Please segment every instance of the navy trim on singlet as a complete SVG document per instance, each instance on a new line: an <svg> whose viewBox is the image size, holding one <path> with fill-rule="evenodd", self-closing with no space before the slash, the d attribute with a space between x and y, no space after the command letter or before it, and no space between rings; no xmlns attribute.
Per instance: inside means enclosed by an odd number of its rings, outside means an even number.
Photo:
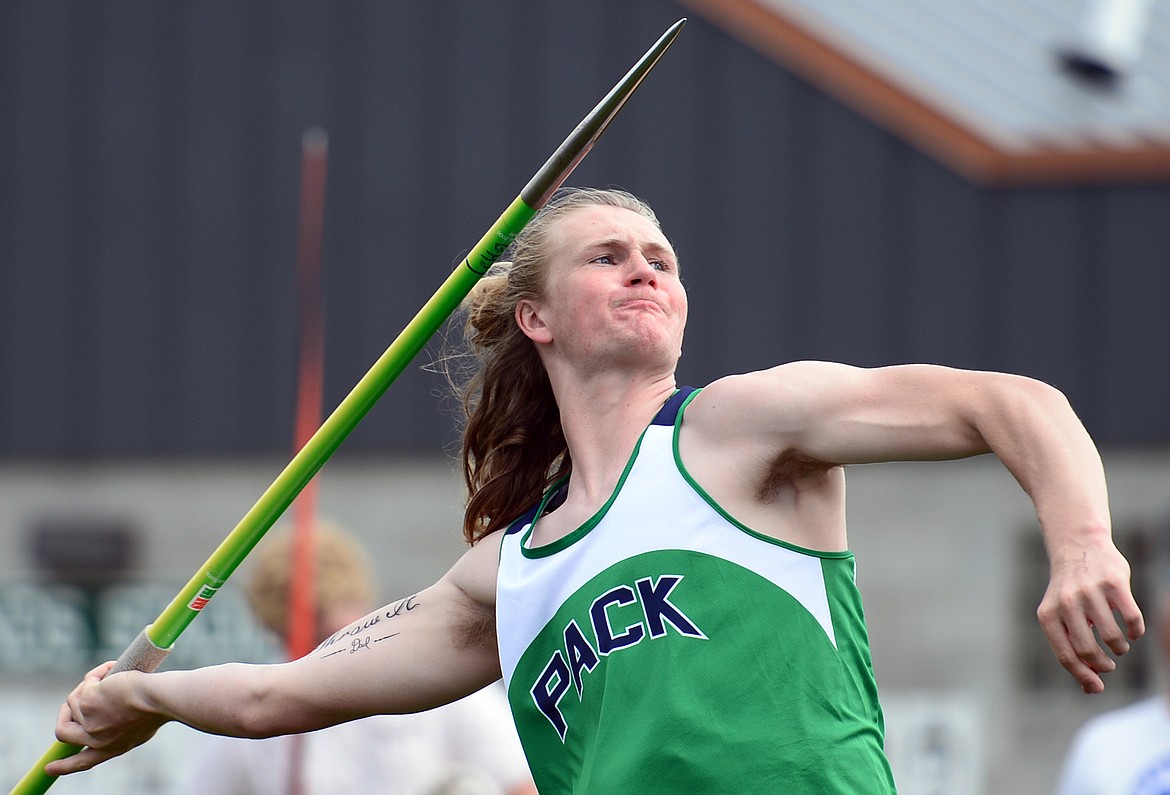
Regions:
<svg viewBox="0 0 1170 795"><path fill-rule="evenodd" d="M541 503L540 502L532 506L525 514L513 522L505 531L505 535L510 535L523 529L529 524L533 522L540 507Z"/></svg>
<svg viewBox="0 0 1170 795"><path fill-rule="evenodd" d="M690 394L695 391L694 387L686 386L678 388L676 392L669 398L652 421L651 425L660 425L673 426L676 421L678 413L682 405Z"/></svg>
<svg viewBox="0 0 1170 795"><path fill-rule="evenodd" d="M679 410L695 388L688 386L678 388L662 407L651 422L650 425L671 426L675 424ZM510 524L506 530L505 536L522 530L532 523L541 507L543 501L539 501L523 515ZM566 491L562 482L560 493L551 497L546 506L546 512L557 507L558 501L563 501L566 495Z"/></svg>

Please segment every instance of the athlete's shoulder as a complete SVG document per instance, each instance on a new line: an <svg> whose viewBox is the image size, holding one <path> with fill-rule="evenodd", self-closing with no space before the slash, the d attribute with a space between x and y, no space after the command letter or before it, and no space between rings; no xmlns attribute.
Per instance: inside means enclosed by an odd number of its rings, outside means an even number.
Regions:
<svg viewBox="0 0 1170 795"><path fill-rule="evenodd" d="M770 369L728 375L717 379L702 387L690 402L686 412L687 422L693 425L712 423L717 427L732 423L750 422L753 416L775 402L778 392L785 380L793 375L792 369L794 365L781 365Z"/></svg>
<svg viewBox="0 0 1170 795"><path fill-rule="evenodd" d="M712 422L726 430L729 423L732 428L738 425L754 427L788 415L813 400L813 396L821 394L857 371L854 367L838 363L812 360L803 360L785 363L766 369L724 376L710 383L696 396L687 412L687 417L698 422Z"/></svg>
<svg viewBox="0 0 1170 795"><path fill-rule="evenodd" d="M479 540L466 551L444 576L442 580L454 586L470 601L486 606L494 606L496 578L499 565L499 552L503 531L495 531Z"/></svg>

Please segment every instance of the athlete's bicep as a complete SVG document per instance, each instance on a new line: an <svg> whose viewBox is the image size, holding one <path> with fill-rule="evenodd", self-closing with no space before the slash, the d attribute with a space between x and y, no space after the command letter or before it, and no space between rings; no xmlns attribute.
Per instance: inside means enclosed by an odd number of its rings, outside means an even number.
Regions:
<svg viewBox="0 0 1170 795"><path fill-rule="evenodd" d="M986 452L986 446L972 421L979 399L979 390L998 375L926 365L907 365L868 369L827 362L795 362L767 370L724 378L707 387L696 403L725 426L721 432L728 438L742 438L747 445L770 445L775 454L835 464L861 463L890 460L955 458Z"/></svg>

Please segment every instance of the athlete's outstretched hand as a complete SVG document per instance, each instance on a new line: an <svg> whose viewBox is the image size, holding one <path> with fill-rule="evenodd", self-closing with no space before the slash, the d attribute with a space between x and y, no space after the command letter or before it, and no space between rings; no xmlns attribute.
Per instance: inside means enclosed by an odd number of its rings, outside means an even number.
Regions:
<svg viewBox="0 0 1170 795"><path fill-rule="evenodd" d="M1097 693L1105 690L1101 675L1115 669L1116 663L1105 649L1119 656L1127 653L1131 642L1141 637L1145 630L1144 619L1130 589L1130 566L1109 539L1103 539L1102 543L1081 552L1079 557L1053 559L1050 583L1036 615L1058 660L1080 684L1085 693Z"/></svg>

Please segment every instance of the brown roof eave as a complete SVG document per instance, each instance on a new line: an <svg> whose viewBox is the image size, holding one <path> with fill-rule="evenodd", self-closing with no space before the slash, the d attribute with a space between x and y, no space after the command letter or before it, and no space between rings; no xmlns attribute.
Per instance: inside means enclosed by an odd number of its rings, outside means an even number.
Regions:
<svg viewBox="0 0 1170 795"><path fill-rule="evenodd" d="M973 182L990 187L1077 185L1114 183L1163 182L1170 178L1170 148L1161 146L1121 149L1098 147L1090 149L1041 149L1024 153L1005 150L880 75L777 9L763 7L751 0L679 0L684 5L737 38Z"/></svg>

